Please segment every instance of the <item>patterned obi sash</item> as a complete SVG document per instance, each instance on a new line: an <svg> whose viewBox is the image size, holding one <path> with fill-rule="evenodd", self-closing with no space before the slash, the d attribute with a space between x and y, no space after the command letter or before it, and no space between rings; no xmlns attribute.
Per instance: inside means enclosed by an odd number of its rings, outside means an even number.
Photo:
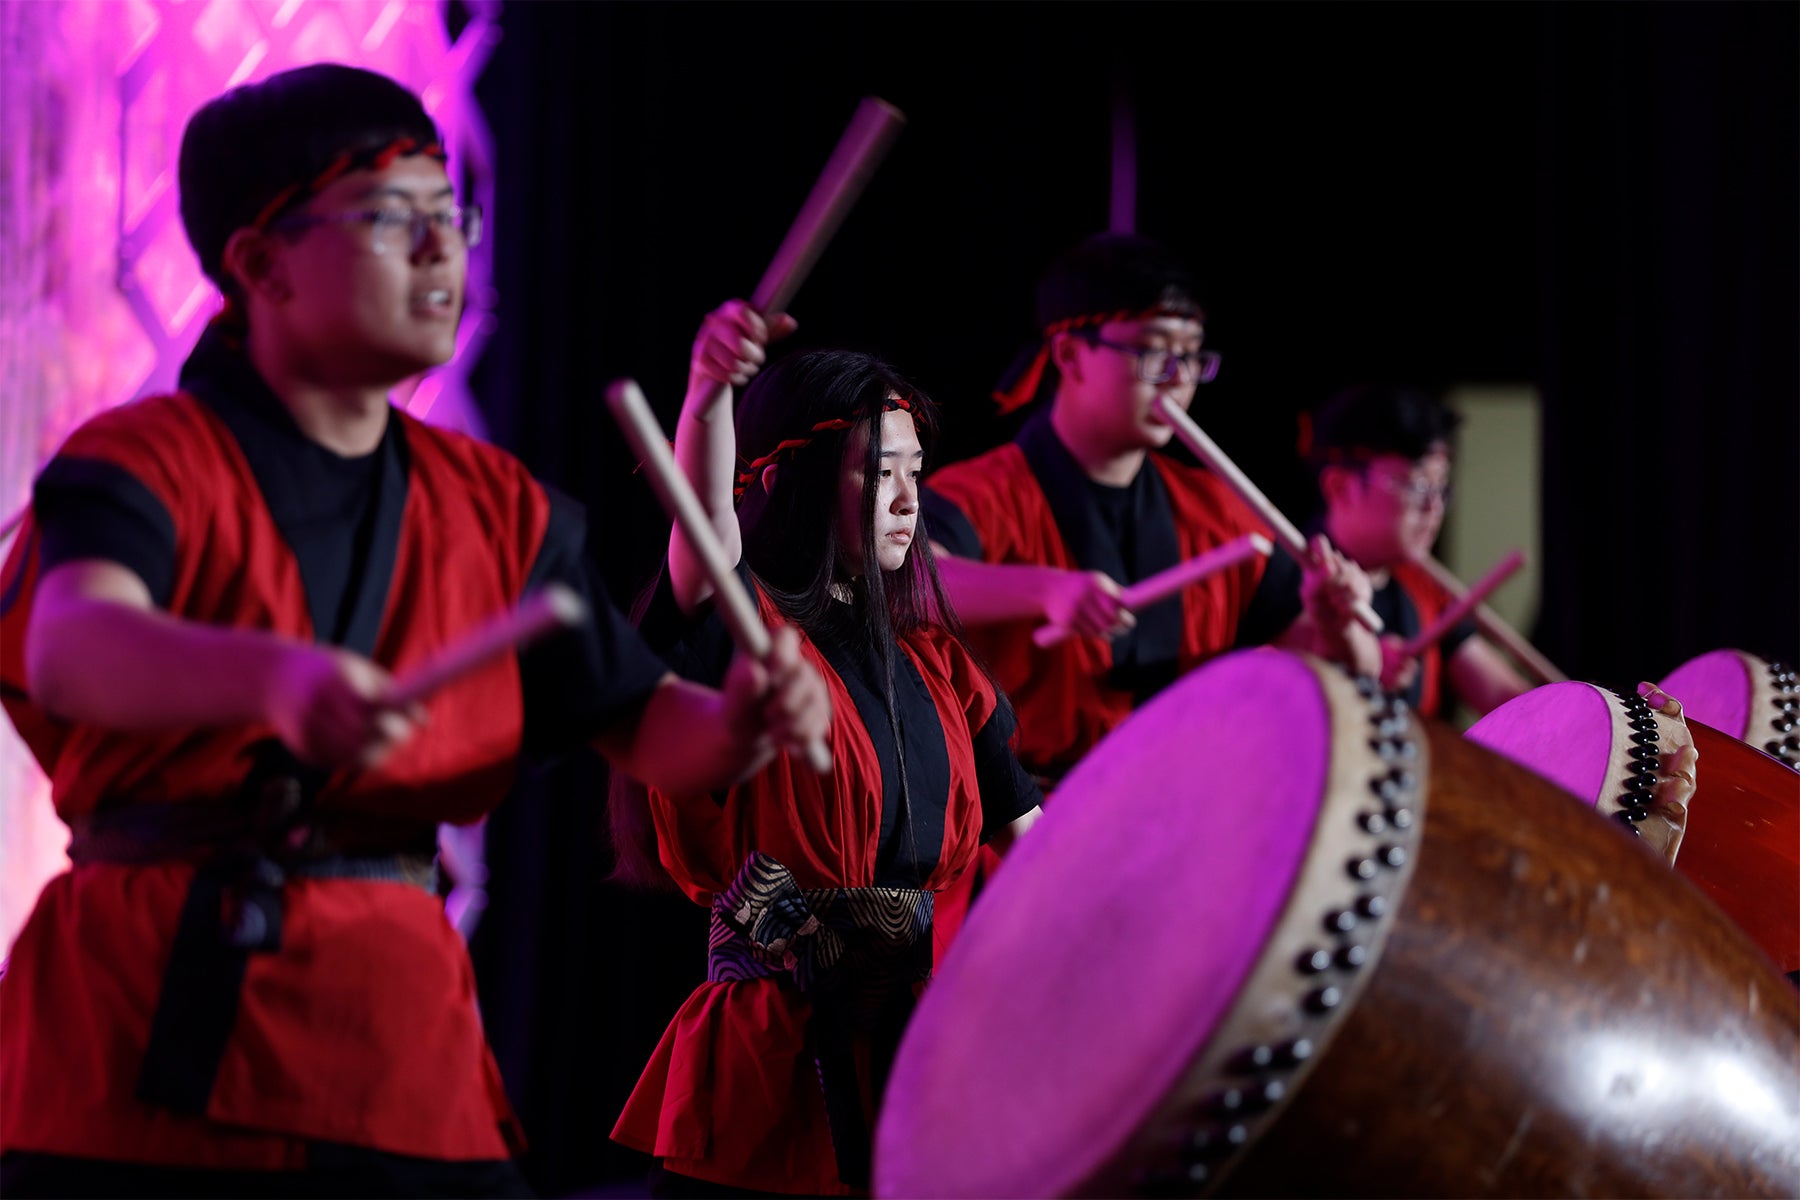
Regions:
<svg viewBox="0 0 1800 1200"><path fill-rule="evenodd" d="M840 1176L847 1186L868 1188L872 1144L853 1052L857 1039L868 1038L872 1047L871 1096L879 1099L918 990L931 976L933 892L891 887L801 890L785 866L761 852L751 853L727 889L713 898L707 975L711 982L730 982L788 974L813 1007L806 1039L818 1070Z"/></svg>

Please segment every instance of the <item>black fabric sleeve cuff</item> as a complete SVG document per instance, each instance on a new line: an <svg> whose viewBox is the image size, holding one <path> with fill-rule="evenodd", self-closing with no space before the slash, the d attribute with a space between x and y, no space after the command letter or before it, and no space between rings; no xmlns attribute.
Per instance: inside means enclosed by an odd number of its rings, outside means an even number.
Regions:
<svg viewBox="0 0 1800 1200"><path fill-rule="evenodd" d="M520 652L520 664L524 696L526 753L540 758L584 743L622 719L636 715L669 668L614 606L601 576L586 552L586 519L580 504L548 487L551 508L549 524L526 585L528 592L555 581L575 589L588 604L592 619L570 633L546 639Z"/></svg>
<svg viewBox="0 0 1800 1200"><path fill-rule="evenodd" d="M1009 746L1016 724L1011 708L1003 699L972 742L983 813L981 840L984 844L1014 820L1042 803L1040 787L1019 762Z"/></svg>
<svg viewBox="0 0 1800 1200"><path fill-rule="evenodd" d="M33 515L41 537L41 571L46 572L66 562L99 558L125 566L144 582L156 607L167 609L171 599L175 570L176 541L173 517L161 501L145 484L123 467L98 459L57 457L45 469L34 484Z"/></svg>
<svg viewBox="0 0 1800 1200"><path fill-rule="evenodd" d="M974 526L956 504L926 485L921 487L920 496L927 536L954 556L980 561L983 554L983 547Z"/></svg>
<svg viewBox="0 0 1800 1200"><path fill-rule="evenodd" d="M1301 614L1303 607L1301 596L1302 574L1299 564L1283 547L1277 545L1268 557L1262 576L1238 625L1235 641L1236 647L1251 647L1269 644L1282 634Z"/></svg>
<svg viewBox="0 0 1800 1200"><path fill-rule="evenodd" d="M710 599L694 614L684 614L675 601L666 559L639 622L639 628L649 645L682 677L715 688L721 687L735 651L735 644L723 619ZM740 560L734 572L753 597L755 592L747 566Z"/></svg>

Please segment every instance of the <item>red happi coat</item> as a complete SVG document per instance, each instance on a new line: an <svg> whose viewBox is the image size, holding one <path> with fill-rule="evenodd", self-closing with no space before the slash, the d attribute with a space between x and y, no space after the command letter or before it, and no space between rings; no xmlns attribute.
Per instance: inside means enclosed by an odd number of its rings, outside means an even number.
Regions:
<svg viewBox="0 0 1800 1200"><path fill-rule="evenodd" d="M1016 709L1019 728L1016 751L1028 770L1054 778L1062 775L1133 711L1139 699L1107 678L1114 666L1112 645L1104 639L1074 637L1045 650L1032 643L1035 619L971 627L968 638ZM926 480L933 493L954 505L979 538L981 561L1081 570L1038 479L1018 442L1009 442L977 457L940 468ZM1158 471L1168 496L1179 560L1189 559L1252 531L1267 534L1267 526L1215 475L1152 452L1145 469ZM1255 557L1186 588L1181 594L1177 675L1234 645L1239 622L1262 576L1264 559Z"/></svg>
<svg viewBox="0 0 1800 1200"><path fill-rule="evenodd" d="M1445 676L1448 654L1452 655L1473 627L1464 626L1453 632L1451 636L1431 644L1419 656L1419 696L1414 706L1421 716L1437 716L1444 705L1447 690ZM1424 569L1411 562L1402 562L1392 567L1390 586L1399 588L1416 611L1419 630L1428 629L1453 602L1453 597Z"/></svg>
<svg viewBox="0 0 1800 1200"><path fill-rule="evenodd" d="M0 1148L159 1164L283 1170L304 1166L305 1139L342 1142L405 1155L464 1161L511 1157L521 1143L477 1014L471 962L438 897L414 885L324 877L288 881L281 949L252 955L204 1116L180 1114L133 1097L175 929L195 868L172 861L140 866L83 864L49 882L13 949L0 990ZM127 472L165 511L175 530L171 614L212 625L314 638L300 573L233 433L210 404L186 392L126 404L78 428L58 456ZM398 675L519 600L547 529L547 495L509 455L393 412L408 460L394 522L397 537L372 659ZM117 804L228 804L245 774L244 752L273 731L243 727L128 733L56 721L35 705L23 676L22 647L38 571L39 530L23 527L0 578L0 658L7 712L52 781L54 804L65 819ZM376 769L333 776L317 800L317 813L356 813L421 830L482 817L510 788L523 727L519 660L507 656L433 695L422 730Z"/></svg>
<svg viewBox="0 0 1800 1200"><path fill-rule="evenodd" d="M857 1195L840 1181L817 1070L805 1043L810 1006L786 976L701 984L675 1015L613 1130L614 1140L663 1159L668 1170L705 1180L754 1190L823 1195ZM718 801L706 795L649 794L662 863L690 898L704 905L728 886L753 849L787 865L801 889L874 886L883 790L881 762L846 683L811 639L803 639L803 651L828 684L833 714L828 741L834 767L823 777L786 755ZM975 751L985 732L1003 748L1005 732L988 728L998 703L992 687L961 645L939 631L925 630L905 638L900 646L925 684L949 757L949 787L943 803L943 838L936 865L924 882L926 890L940 891L961 873L977 852L984 822ZM989 821L1007 820L1036 803L1035 794L989 799ZM766 622L780 619L765 597L760 604Z"/></svg>

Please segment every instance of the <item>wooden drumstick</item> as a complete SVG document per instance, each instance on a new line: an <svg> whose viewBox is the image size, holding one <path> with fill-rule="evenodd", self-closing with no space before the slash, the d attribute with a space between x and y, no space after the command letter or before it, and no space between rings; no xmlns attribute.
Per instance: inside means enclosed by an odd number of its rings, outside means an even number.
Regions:
<svg viewBox="0 0 1800 1200"><path fill-rule="evenodd" d="M1273 530L1279 543L1300 564L1312 561L1312 555L1302 534L1266 497L1193 420L1190 415L1167 395L1158 395L1155 400L1159 410L1170 423L1178 436L1198 458L1219 475ZM1358 621L1372 633L1380 633L1385 628L1382 620L1366 602L1357 602L1352 610Z"/></svg>
<svg viewBox="0 0 1800 1200"><path fill-rule="evenodd" d="M493 660L559 630L576 627L588 617L588 606L576 591L564 584L551 583L524 600L516 609L492 619L396 681L387 698L393 707L407 707Z"/></svg>
<svg viewBox="0 0 1800 1200"><path fill-rule="evenodd" d="M639 386L631 379L620 379L608 387L608 404L640 459L662 506L679 526L704 567L715 592L718 610L739 649L760 661L768 659L772 643L752 599L727 557L699 500L679 466ZM831 770L830 752L822 741L814 740L803 747L808 764L821 774Z"/></svg>
<svg viewBox="0 0 1800 1200"><path fill-rule="evenodd" d="M861 101L832 155L751 297L752 306L766 317L785 310L906 123L902 111L878 97L868 96ZM711 398L696 410L702 420L709 419L725 386L717 385Z"/></svg>
<svg viewBox="0 0 1800 1200"><path fill-rule="evenodd" d="M1255 556L1266 556L1272 552L1273 546L1269 539L1258 533L1248 533L1211 550L1177 564L1122 590L1120 597L1122 607L1134 612L1171 596L1191 584ZM1047 624L1034 631L1033 642L1041 648L1049 648L1072 635L1066 626Z"/></svg>
<svg viewBox="0 0 1800 1200"><path fill-rule="evenodd" d="M1525 557L1521 550L1515 549L1498 563L1462 596L1444 610L1432 624L1404 644L1400 651L1403 659L1414 658L1443 637L1458 623L1470 615L1496 588L1524 565Z"/></svg>
<svg viewBox="0 0 1800 1200"><path fill-rule="evenodd" d="M1568 677L1538 651L1503 619L1484 604L1479 604L1474 611L1475 622L1481 632L1503 648L1540 684L1567 682ZM1462 596L1465 587L1456 576L1429 554L1415 560L1435 581L1453 596Z"/></svg>
<svg viewBox="0 0 1800 1200"><path fill-rule="evenodd" d="M26 505L10 516L0 528L0 542L4 542L24 522L30 511L30 506Z"/></svg>

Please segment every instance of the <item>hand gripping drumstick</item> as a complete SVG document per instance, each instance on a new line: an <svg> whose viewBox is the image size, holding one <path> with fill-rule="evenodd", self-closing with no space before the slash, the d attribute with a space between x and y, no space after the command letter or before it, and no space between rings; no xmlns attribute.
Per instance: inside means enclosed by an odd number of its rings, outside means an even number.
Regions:
<svg viewBox="0 0 1800 1200"><path fill-rule="evenodd" d="M1540 684L1566 682L1568 677L1538 651L1503 619L1482 603L1476 607L1474 615L1478 630L1503 648ZM1460 596L1465 589L1455 575L1428 554L1414 561L1453 596Z"/></svg>
<svg viewBox="0 0 1800 1200"><path fill-rule="evenodd" d="M1248 533L1202 554L1177 564L1122 590L1120 597L1122 607L1134 612L1177 593L1189 585L1255 556L1266 556L1272 552L1273 544L1259 533ZM1051 647L1071 636L1071 630L1061 625L1045 624L1033 633L1033 642L1041 648Z"/></svg>
<svg viewBox="0 0 1800 1200"><path fill-rule="evenodd" d="M785 310L905 124L904 113L885 101L871 95L862 100L828 162L751 297L752 306L765 317ZM709 419L724 388L720 384L711 399L694 411Z"/></svg>
<svg viewBox="0 0 1800 1200"><path fill-rule="evenodd" d="M551 583L524 600L514 611L494 617L445 650L397 680L386 701L394 707L407 707L502 655L559 630L577 626L588 617L588 607L579 594L565 584Z"/></svg>
<svg viewBox="0 0 1800 1200"><path fill-rule="evenodd" d="M1405 643L1399 652L1403 660L1416 657L1448 633L1452 627L1469 615L1500 585L1524 564L1524 553L1516 548L1497 564L1462 596L1443 611L1434 623Z"/></svg>
<svg viewBox="0 0 1800 1200"><path fill-rule="evenodd" d="M1158 409L1170 423L1179 437L1197 457L1219 475L1272 529L1283 548L1299 563L1311 562L1312 555L1299 531L1260 491L1193 420L1189 414L1165 394L1156 397ZM1352 611L1361 624L1372 633L1381 633L1385 624L1366 602L1357 602Z"/></svg>
<svg viewBox="0 0 1800 1200"><path fill-rule="evenodd" d="M740 649L759 661L766 660L771 650L770 637L731 562L727 560L702 505L677 463L639 386L631 379L620 379L608 387L608 403L632 447L642 461L661 504L679 526L703 564L716 595L720 614ZM831 770L830 752L822 741L813 740L804 747L807 762L818 773Z"/></svg>

